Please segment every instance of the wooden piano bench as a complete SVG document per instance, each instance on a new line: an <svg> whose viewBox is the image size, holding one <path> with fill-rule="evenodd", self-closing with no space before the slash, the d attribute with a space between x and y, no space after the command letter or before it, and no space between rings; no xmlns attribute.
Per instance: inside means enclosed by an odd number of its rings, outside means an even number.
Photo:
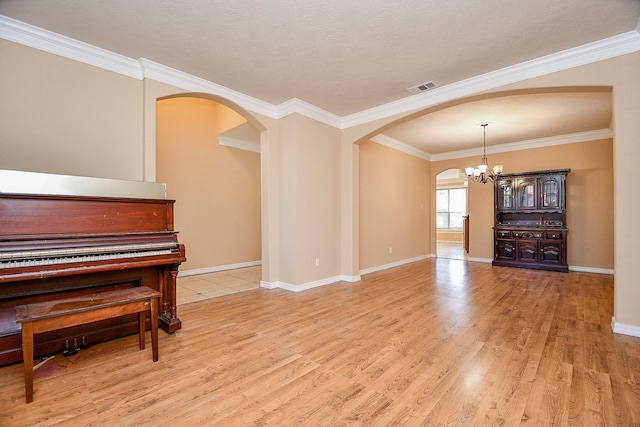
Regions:
<svg viewBox="0 0 640 427"><path fill-rule="evenodd" d="M92 294L84 296L62 299L16 306L16 322L22 324L22 343L26 398L27 403L33 402L33 354L34 348L33 335L39 333L75 326L134 313L138 313L139 331L139 349L145 349L145 334L146 312L150 310L152 350L154 363L158 360L158 300L162 293L145 286Z"/></svg>

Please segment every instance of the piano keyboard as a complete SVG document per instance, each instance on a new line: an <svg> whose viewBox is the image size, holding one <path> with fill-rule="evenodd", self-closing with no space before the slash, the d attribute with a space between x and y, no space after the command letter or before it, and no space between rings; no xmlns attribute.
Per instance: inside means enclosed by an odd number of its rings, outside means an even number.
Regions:
<svg viewBox="0 0 640 427"><path fill-rule="evenodd" d="M158 243L152 243L132 245L122 245L103 247L91 247L45 250L24 251L0 253L0 269L50 265L95 261L109 260L150 256L166 255L171 254L173 249L178 246L173 242L160 242Z"/></svg>

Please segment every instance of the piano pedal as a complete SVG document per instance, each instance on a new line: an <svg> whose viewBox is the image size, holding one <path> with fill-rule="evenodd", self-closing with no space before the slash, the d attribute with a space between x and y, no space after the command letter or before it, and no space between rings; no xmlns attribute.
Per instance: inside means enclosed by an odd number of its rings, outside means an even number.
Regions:
<svg viewBox="0 0 640 427"><path fill-rule="evenodd" d="M65 348L62 353L65 356L71 356L76 354L79 350L79 348L77 348L77 339L76 342L76 346L75 348L71 348L69 345L69 340L67 339L65 339Z"/></svg>

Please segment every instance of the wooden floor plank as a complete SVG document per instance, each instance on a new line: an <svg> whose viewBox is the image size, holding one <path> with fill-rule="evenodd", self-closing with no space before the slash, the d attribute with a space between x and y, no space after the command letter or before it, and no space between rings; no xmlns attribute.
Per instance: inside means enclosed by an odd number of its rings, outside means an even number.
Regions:
<svg viewBox="0 0 640 427"><path fill-rule="evenodd" d="M25 404L22 365L0 367L0 426L107 425L245 425L268 426L297 425L395 425L399 426L474 425L640 425L640 338L612 334L610 324L613 313L613 280L611 276L576 272L562 273L495 267L489 264L440 259L429 259L363 276L359 283L338 283L298 293L259 289L179 306L178 312L184 327L176 333L159 335L160 361L150 362L150 349L139 351L135 335L86 348L70 359L57 354L34 384L34 403Z"/></svg>

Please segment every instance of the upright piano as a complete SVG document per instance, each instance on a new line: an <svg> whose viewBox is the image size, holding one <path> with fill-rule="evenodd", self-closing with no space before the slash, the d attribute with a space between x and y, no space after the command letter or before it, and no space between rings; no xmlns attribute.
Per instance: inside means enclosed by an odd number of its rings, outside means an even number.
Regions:
<svg viewBox="0 0 640 427"><path fill-rule="evenodd" d="M0 171L0 366L22 361L20 325L15 323L15 307L22 304L51 300L137 286L148 286L161 292L159 325L168 332L174 332L181 327L176 305L176 281L179 265L186 260L184 246L178 242L174 226L174 201L157 197L157 188L150 198L132 191L133 196L97 191L98 195L74 194L66 190L40 194L32 188L25 192L6 192L9 177L14 185L23 175ZM132 315L37 335L35 341L35 356L62 351L69 347L86 345L137 333L137 315ZM112 188L111 181L106 181L106 188ZM51 175L43 178L52 182Z"/></svg>

